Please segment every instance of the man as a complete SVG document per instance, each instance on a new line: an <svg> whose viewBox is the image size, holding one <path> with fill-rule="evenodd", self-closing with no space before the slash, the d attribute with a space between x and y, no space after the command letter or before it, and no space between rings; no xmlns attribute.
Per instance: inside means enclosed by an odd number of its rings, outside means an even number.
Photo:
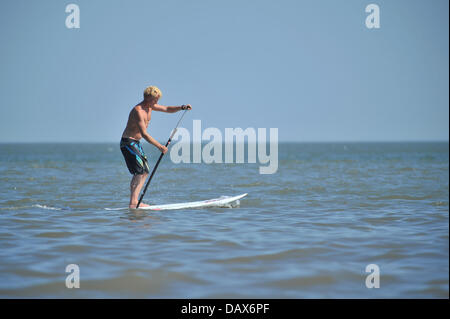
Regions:
<svg viewBox="0 0 450 319"><path fill-rule="evenodd" d="M173 106L164 106L156 104L162 95L161 91L155 86L149 86L144 91L144 100L138 104L131 110L126 127L122 135L120 146L121 151L124 157L129 171L133 176L130 185L130 197L129 208L136 208L140 191L148 175L149 171L148 161L146 156L139 141L143 137L148 143L155 145L164 155L167 151L167 147L161 144L147 133L147 128L151 118L151 111L156 111L172 113L182 110L191 110L191 105ZM139 207L146 207L150 205L141 203Z"/></svg>

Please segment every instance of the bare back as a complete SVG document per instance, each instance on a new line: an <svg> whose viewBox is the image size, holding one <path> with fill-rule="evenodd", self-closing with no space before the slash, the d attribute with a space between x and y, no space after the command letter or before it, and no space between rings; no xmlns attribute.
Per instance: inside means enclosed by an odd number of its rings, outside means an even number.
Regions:
<svg viewBox="0 0 450 319"><path fill-rule="evenodd" d="M145 128L147 128L150 121L151 117L152 108L144 108L140 103L131 110L128 119L126 127L122 135L122 137L135 139L139 141L142 137L141 131L139 127L140 121L144 120L145 124Z"/></svg>

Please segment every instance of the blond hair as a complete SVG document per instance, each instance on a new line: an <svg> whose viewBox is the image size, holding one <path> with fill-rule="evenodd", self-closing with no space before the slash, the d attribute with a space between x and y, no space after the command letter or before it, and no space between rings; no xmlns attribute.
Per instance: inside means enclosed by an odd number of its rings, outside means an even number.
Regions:
<svg viewBox="0 0 450 319"><path fill-rule="evenodd" d="M158 99L162 97L162 93L161 93L160 89L155 86L148 86L144 91L143 96L144 94L144 99L146 100L149 98L156 98Z"/></svg>

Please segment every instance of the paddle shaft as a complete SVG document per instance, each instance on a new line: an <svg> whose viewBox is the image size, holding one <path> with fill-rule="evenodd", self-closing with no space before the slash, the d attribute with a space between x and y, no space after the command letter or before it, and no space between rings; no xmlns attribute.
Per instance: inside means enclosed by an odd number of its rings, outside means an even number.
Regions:
<svg viewBox="0 0 450 319"><path fill-rule="evenodd" d="M154 175L164 155L162 152L158 160L155 165L154 169L153 169L151 174L139 199L136 209L138 209L141 202ZM185 114L187 110L185 110L182 115L171 135L165 145L167 148L177 130L178 126Z"/></svg>

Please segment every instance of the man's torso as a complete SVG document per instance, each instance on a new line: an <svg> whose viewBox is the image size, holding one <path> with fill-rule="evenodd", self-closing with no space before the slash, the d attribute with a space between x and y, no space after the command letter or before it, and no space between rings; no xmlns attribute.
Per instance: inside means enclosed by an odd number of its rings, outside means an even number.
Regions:
<svg viewBox="0 0 450 319"><path fill-rule="evenodd" d="M139 127L138 122L139 124L140 114L144 118L145 124L145 128L147 128L149 123L151 119L151 115L152 109L150 108L147 110L139 104L132 109L129 115L128 121L125 129L122 135L122 137L126 138L130 138L139 141L142 137Z"/></svg>

